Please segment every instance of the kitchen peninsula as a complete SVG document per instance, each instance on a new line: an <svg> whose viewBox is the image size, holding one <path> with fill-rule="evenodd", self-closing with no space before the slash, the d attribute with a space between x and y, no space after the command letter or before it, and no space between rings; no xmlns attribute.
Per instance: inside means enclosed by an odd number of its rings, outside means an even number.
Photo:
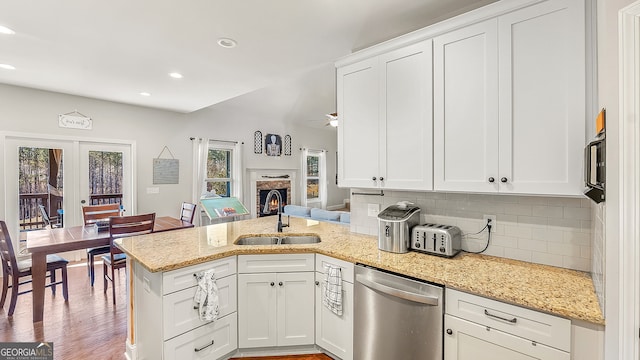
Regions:
<svg viewBox="0 0 640 360"><path fill-rule="evenodd" d="M462 254L450 259L413 252L402 254L390 253L378 250L376 237L349 232L349 227L329 223L295 218L290 218L290 224L281 235L290 234L315 234L321 238L321 243L296 245L234 245L234 241L241 237L260 235L278 235L275 230L275 222L271 217L255 219L181 230L168 233L161 233L117 240L117 244L127 255L130 262L128 285L135 288L129 291L130 307L128 343L128 351L136 348L139 337L135 331L142 325L137 322L136 309L150 306L139 293L153 291L153 284L147 277L158 276L181 269L241 255L274 254L319 254L351 263L360 263L442 285L449 289L454 289L592 325L604 325L604 321L589 274L572 270L482 255ZM146 274L144 279L139 278L141 273ZM161 347L161 343L148 346ZM235 268L228 272L235 274Z"/></svg>

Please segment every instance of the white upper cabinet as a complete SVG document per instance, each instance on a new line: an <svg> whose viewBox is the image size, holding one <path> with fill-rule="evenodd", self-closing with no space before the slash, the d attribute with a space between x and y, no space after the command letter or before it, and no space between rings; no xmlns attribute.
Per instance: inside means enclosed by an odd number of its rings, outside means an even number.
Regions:
<svg viewBox="0 0 640 360"><path fill-rule="evenodd" d="M338 69L337 87L339 123L338 134L338 173L340 186L348 187L432 190L432 123L431 119L432 105L431 85L432 81L432 43L428 40L350 65Z"/></svg>
<svg viewBox="0 0 640 360"><path fill-rule="evenodd" d="M499 60L500 173L497 177L506 178L507 182L501 185L500 192L569 195L582 195L582 160L585 141L585 113L586 109L585 84L585 9L583 0L555 0L548 1L507 14L498 18Z"/></svg>
<svg viewBox="0 0 640 360"><path fill-rule="evenodd" d="M488 192L551 195L582 195L582 160L585 141L587 87L586 16L584 0L549 0L523 3L500 1L362 51L338 62L337 101L340 122L338 130L338 173L340 186L383 189Z"/></svg>
<svg viewBox="0 0 640 360"><path fill-rule="evenodd" d="M498 75L497 20L493 19L447 33L434 39L434 186L436 190L492 192L498 190L498 103Z"/></svg>
<svg viewBox="0 0 640 360"><path fill-rule="evenodd" d="M377 186L376 180L372 179L379 176L378 159L379 120L378 115L378 81L377 57L337 69L337 108L339 116L338 139L338 182L341 187L372 187Z"/></svg>
<svg viewBox="0 0 640 360"><path fill-rule="evenodd" d="M579 0L552 0L511 12L488 21L450 32L434 39L434 190L557 195L582 195L582 151L585 141L585 22L584 3Z"/></svg>

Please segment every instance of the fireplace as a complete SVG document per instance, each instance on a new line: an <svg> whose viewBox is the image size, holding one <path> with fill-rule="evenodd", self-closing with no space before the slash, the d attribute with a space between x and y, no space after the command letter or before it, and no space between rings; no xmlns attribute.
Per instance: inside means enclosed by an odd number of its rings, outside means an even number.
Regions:
<svg viewBox="0 0 640 360"><path fill-rule="evenodd" d="M259 190L259 205L257 211L259 217L275 215L278 213L278 202L277 197L274 193L269 200L268 198L269 208L270 212L266 213L263 212L267 198L266 200L267 194L272 190ZM279 192L283 201L281 205L283 208L287 203L288 188L282 188L280 189L273 189Z"/></svg>
<svg viewBox="0 0 640 360"><path fill-rule="evenodd" d="M271 190L278 190L283 200L283 206L289 204L296 204L297 199L296 171L292 169L248 169L247 174L249 179L246 190L249 196L247 200L247 208L251 213L252 218L258 218L266 215L261 214L264 207L264 201L267 193ZM274 201L272 208L272 214L277 214L277 209ZM277 198L273 196L274 200Z"/></svg>
<svg viewBox="0 0 640 360"><path fill-rule="evenodd" d="M288 179L275 179L271 180L256 181L256 217L268 216L277 214L277 198L274 194L270 199L270 207L271 211L267 214L263 214L262 210L264 210L265 203L267 194L272 190L278 190L282 198L283 202L282 207L288 204L291 204L291 181Z"/></svg>

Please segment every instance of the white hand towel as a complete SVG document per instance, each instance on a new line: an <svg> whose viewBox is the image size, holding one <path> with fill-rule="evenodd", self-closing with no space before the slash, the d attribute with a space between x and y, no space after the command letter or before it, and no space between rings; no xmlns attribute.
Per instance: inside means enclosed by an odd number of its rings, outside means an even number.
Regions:
<svg viewBox="0 0 640 360"><path fill-rule="evenodd" d="M199 313L199 317L201 321L214 321L217 319L219 312L218 288L216 282L215 273L213 269L202 271L196 274L195 274L198 285L194 297L194 309L198 309Z"/></svg>
<svg viewBox="0 0 640 360"><path fill-rule="evenodd" d="M329 264L325 264L324 268L326 276L325 279L322 294L323 305L338 316L342 316L343 311L342 308L342 277L340 268Z"/></svg>

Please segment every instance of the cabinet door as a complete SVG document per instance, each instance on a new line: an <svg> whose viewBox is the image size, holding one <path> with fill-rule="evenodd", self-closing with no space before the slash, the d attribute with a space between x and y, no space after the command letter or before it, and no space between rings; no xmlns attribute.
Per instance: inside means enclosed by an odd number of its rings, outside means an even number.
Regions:
<svg viewBox="0 0 640 360"><path fill-rule="evenodd" d="M264 347L277 345L276 308L276 275L273 273L262 273L258 274L238 274L238 329L239 333L238 344L240 348Z"/></svg>
<svg viewBox="0 0 640 360"><path fill-rule="evenodd" d="M378 61L380 68L380 111L381 127L379 144L380 154L380 176L385 179L380 182L384 188L416 190L432 190L432 41L428 40L381 55Z"/></svg>
<svg viewBox="0 0 640 360"><path fill-rule="evenodd" d="M237 327L236 314L234 313L208 324L166 341L163 346L164 354L163 360L191 360L218 359L233 352L237 349ZM146 358L142 356L138 358Z"/></svg>
<svg viewBox="0 0 640 360"><path fill-rule="evenodd" d="M499 18L500 106L500 178L505 177L509 181L501 185L500 192L510 192L540 194L582 195L582 153L585 142L585 5L583 0L548 1L507 14Z"/></svg>
<svg viewBox="0 0 640 360"><path fill-rule="evenodd" d="M339 356L343 360L353 360L353 284L343 281L342 283L343 315L339 316L335 314L323 305L322 300L322 292L326 275L316 271L316 295L315 299L316 305L316 344L335 355Z"/></svg>
<svg viewBox="0 0 640 360"><path fill-rule="evenodd" d="M301 272L299 273L278 273L277 276L277 346L283 346L314 344L314 272Z"/></svg>
<svg viewBox="0 0 640 360"><path fill-rule="evenodd" d="M493 19L447 33L434 39L434 190L491 192L498 190L498 73L497 50L497 19Z"/></svg>
<svg viewBox="0 0 640 360"><path fill-rule="evenodd" d="M378 87L377 58L373 58L337 69L337 105L339 121L338 130L338 185L342 187L358 187L365 188L378 187L379 169L378 158L379 144Z"/></svg>
<svg viewBox="0 0 640 360"><path fill-rule="evenodd" d="M444 354L445 360L570 360L569 353L549 347L487 327L463 320L449 315L445 315L445 325ZM447 333L451 329L451 334Z"/></svg>

